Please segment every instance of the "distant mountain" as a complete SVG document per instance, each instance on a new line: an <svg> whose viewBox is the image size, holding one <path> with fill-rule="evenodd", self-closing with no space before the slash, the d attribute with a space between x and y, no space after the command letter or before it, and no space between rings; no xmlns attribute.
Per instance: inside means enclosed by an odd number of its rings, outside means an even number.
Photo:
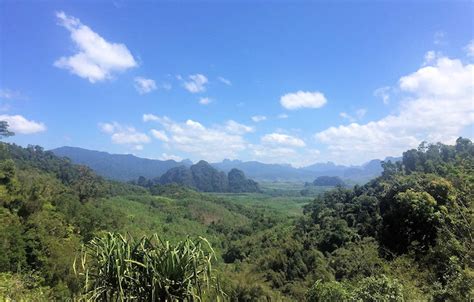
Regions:
<svg viewBox="0 0 474 302"><path fill-rule="evenodd" d="M219 163L211 164L218 169L225 171L236 168L241 170L250 178L260 181L297 181L312 182L316 177L323 176L328 176L339 177L344 180L349 180L349 182L362 183L367 181L380 175L382 171L381 160L376 159L360 166L351 166L337 165L332 162L322 163L318 163L308 166L300 168L295 168L290 165L274 164L266 164L255 161L244 162L239 160L229 160L227 159ZM399 161L401 158L388 157L385 160Z"/></svg>
<svg viewBox="0 0 474 302"><path fill-rule="evenodd" d="M167 160L165 161L140 158L130 154L111 154L106 152L96 151L75 147L61 147L56 149L51 150L55 155L63 157L68 157L73 163L86 165L93 169L98 174L104 177L111 179L123 181L128 181L136 179L140 176L148 178L153 178L161 175L172 168L180 166L188 166L193 163L187 161L177 162L173 160Z"/></svg>
<svg viewBox="0 0 474 302"><path fill-rule="evenodd" d="M350 166L338 165L332 162L318 163L305 167L297 168L284 164L267 164L256 161L250 161L230 160L226 159L221 162L209 164L218 170L228 173L234 168L240 170L249 178L259 181L290 181L311 182L316 178L320 176L337 176L347 183L363 183L380 175L382 171L381 160L376 159L359 166ZM161 176L172 168L181 167L185 167L180 169L172 171L172 173L188 173L185 168L190 167L193 163L188 160L177 162L173 160L168 160L164 161L140 158L133 155L112 154L73 147L63 147L52 150L56 155L70 158L73 163L88 165L100 175L107 178L124 181L136 180L139 176L143 176L148 179L153 179ZM398 161L402 158L388 157L384 160ZM188 178L189 183L192 180Z"/></svg>
<svg viewBox="0 0 474 302"><path fill-rule="evenodd" d="M164 173L159 179L159 184L168 184L175 183L195 188L200 191L205 192L232 192L236 193L243 192L258 192L259 190L258 184L254 181L246 178L245 174L240 170L234 168L227 174L224 172L218 170L205 161L201 160L196 164L189 167L182 166L173 168Z"/></svg>

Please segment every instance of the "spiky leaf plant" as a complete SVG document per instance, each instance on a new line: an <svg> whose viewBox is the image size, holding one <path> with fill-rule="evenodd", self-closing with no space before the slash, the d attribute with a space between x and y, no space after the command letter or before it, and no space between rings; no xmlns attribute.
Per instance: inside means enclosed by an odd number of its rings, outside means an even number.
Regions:
<svg viewBox="0 0 474 302"><path fill-rule="evenodd" d="M174 245L162 240L156 235L139 239L127 238L119 234L108 233L103 237L94 239L84 247L79 258L80 264L75 261L75 271L84 278L84 294L83 299L97 301L202 301L204 296L212 295L220 298L223 294L216 279L212 274L211 261L216 256L207 239L201 237L196 240L187 239Z"/></svg>

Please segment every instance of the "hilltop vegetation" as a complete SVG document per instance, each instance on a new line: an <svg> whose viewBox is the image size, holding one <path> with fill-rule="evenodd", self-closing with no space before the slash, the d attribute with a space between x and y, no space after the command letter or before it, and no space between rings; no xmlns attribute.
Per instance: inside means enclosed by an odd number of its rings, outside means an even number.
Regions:
<svg viewBox="0 0 474 302"><path fill-rule="evenodd" d="M202 160L195 164L189 167L183 166L176 167L169 170L160 177L150 180L140 176L136 183L137 184L144 187L152 187L156 185L178 184L184 186L195 189L202 192L230 192L234 193L253 192L260 192L259 184L252 180L247 178L243 172L237 169L233 169L227 174L214 168L208 163Z"/></svg>
<svg viewBox="0 0 474 302"><path fill-rule="evenodd" d="M219 295L231 301L465 301L472 297L474 285L473 253L474 147L470 140L459 138L455 146L422 144L419 148L405 152L402 161L383 163L383 175L362 186L327 190L315 198L296 195L301 189L280 191L273 187L262 187L263 193L234 193L206 194L175 184L146 187L104 180L87 167L76 165L36 146L24 147L2 143L0 149L0 298L48 301L100 295L101 284L107 284L108 300L122 288L121 297L129 297L136 292L147 296L145 288L154 288L155 301L164 298L167 281L177 285L169 299L192 300L195 296L211 302ZM190 250L196 251L196 265L202 269L212 262L210 274L199 275L196 279L182 279L186 272L178 266L165 266L160 257L186 258ZM130 276L129 283L113 283L117 269L105 275L103 269L118 263L114 259L121 259L123 271L118 276ZM222 181L222 174L210 173L202 163L191 173L198 173L198 181L204 181L208 177ZM245 180L240 172L233 171L232 177L226 176L228 188ZM87 249L94 246L106 249L111 253L89 253L86 261L80 261ZM84 275L86 271L94 272L95 279L86 284ZM200 236L207 238L214 253L201 241ZM127 246L136 248L137 254L129 255ZM142 271L142 264L157 272ZM214 183L198 186L214 189ZM114 254L116 258L103 257Z"/></svg>
<svg viewBox="0 0 474 302"><path fill-rule="evenodd" d="M331 177L332 176L319 176L321 177L317 177L313 182L312 185L317 186L344 186L345 184L339 177L335 176Z"/></svg>

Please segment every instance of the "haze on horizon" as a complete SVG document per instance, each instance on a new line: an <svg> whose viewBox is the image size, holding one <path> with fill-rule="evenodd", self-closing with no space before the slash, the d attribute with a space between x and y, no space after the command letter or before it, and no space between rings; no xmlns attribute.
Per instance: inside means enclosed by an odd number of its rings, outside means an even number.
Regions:
<svg viewBox="0 0 474 302"><path fill-rule="evenodd" d="M0 10L0 120L6 120L16 135L7 140L22 145L37 144L49 149L67 145L116 153L130 153L146 158L218 162L224 159L255 160L267 163L288 163L298 167L320 162L332 161L339 164L360 164L369 160L401 155L407 149L417 147L422 141L452 143L460 136L474 138L474 37L472 23L473 2L393 3L301 3L296 5L288 3L157 3L118 1L97 4L65 1L34 3L1 1Z"/></svg>

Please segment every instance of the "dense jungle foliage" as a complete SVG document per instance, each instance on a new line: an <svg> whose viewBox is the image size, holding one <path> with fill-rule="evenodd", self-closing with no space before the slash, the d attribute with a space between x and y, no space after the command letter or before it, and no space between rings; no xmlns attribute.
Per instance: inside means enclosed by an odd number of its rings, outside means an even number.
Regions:
<svg viewBox="0 0 474 302"><path fill-rule="evenodd" d="M70 299L184 301L204 300L255 301L467 301L473 298L474 279L473 254L474 149L471 140L459 138L454 146L439 144L422 144L419 148L405 152L401 162L383 162L383 175L365 184L351 189L338 187L315 196L263 188L261 193L206 194L178 185L156 185L146 188L130 184L103 180L87 167L74 165L37 146L22 147L2 142L0 146L0 300L64 301Z"/></svg>

